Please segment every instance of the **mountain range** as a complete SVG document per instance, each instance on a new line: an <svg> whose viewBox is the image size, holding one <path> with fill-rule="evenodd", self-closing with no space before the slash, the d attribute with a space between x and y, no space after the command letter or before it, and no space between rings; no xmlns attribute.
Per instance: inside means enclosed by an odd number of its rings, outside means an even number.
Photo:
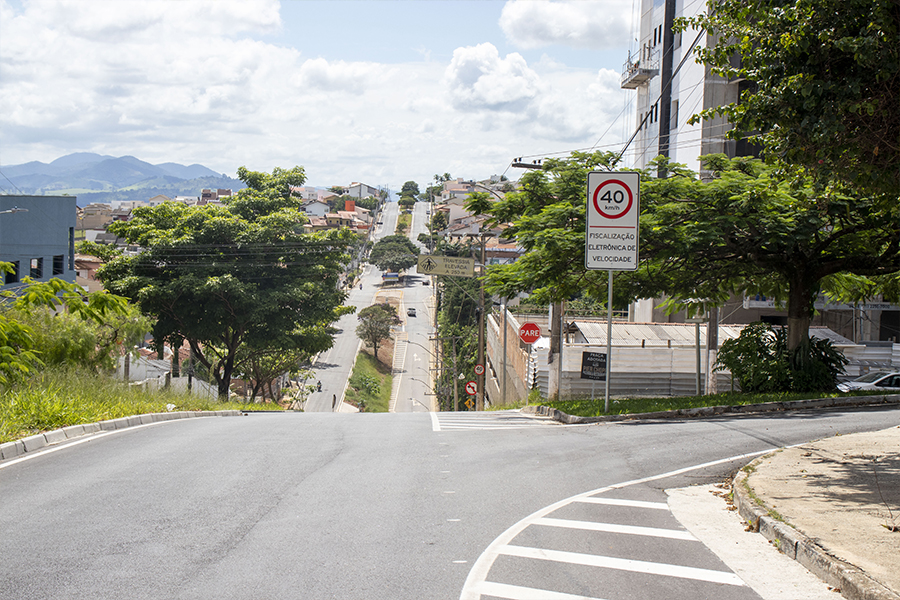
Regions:
<svg viewBox="0 0 900 600"><path fill-rule="evenodd" d="M202 189L209 188L215 189L222 188L236 190L246 187L242 182L198 164L187 166L170 162L153 165L131 156L116 157L91 153L74 153L59 158L48 164L36 161L15 165L0 167L7 184L12 183L16 189L12 192L28 195L76 195L78 206L84 206L93 202L111 203L124 200L145 200L159 194L174 196L199 196Z"/></svg>

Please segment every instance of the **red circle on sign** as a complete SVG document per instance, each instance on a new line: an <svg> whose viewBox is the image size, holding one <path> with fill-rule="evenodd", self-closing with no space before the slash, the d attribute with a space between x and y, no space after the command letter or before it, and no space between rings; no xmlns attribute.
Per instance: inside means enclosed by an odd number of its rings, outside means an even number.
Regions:
<svg viewBox="0 0 900 600"><path fill-rule="evenodd" d="M482 375L484 372L484 366L480 364L476 364L475 368L474 370L476 375Z"/></svg>
<svg viewBox="0 0 900 600"><path fill-rule="evenodd" d="M466 389L466 393L470 395L475 395L477 392L477 383L473 381L468 381L470 382L467 382L465 387Z"/></svg>
<svg viewBox="0 0 900 600"><path fill-rule="evenodd" d="M593 195L593 204L597 212L610 219L616 219L625 216L630 210L633 204L633 195L631 190L622 180L611 179L604 182L602 185L598 186ZM602 189L612 184L616 184L623 187L628 196L628 202L624 210L617 214L609 214L602 208L598 202L598 196Z"/></svg>
<svg viewBox="0 0 900 600"><path fill-rule="evenodd" d="M531 321L522 325L519 329L519 337L525 344L532 344L538 340L541 336L541 331L539 326Z"/></svg>

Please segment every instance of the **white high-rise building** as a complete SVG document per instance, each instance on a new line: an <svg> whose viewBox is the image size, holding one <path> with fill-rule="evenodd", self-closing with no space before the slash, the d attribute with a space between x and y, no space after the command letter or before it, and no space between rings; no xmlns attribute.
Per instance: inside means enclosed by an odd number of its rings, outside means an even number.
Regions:
<svg viewBox="0 0 900 600"><path fill-rule="evenodd" d="M730 157L756 154L754 147L746 142L725 139L725 133L731 127L722 116L694 125L686 123L690 117L704 109L736 102L747 81L730 81L709 72L709 68L696 62L694 49L715 42L709 35L692 30L677 33L671 28L676 17L693 17L706 9L706 0L641 0L640 24L637 39L638 47L632 51L624 66L621 87L636 90L637 126L639 130L629 150L633 165L642 169L655 157L663 155L696 171L700 171L699 155L725 152Z"/></svg>

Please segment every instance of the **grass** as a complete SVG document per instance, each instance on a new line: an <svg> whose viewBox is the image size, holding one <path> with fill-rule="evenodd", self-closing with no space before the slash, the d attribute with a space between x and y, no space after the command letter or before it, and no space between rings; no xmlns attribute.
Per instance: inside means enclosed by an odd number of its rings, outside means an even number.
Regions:
<svg viewBox="0 0 900 600"><path fill-rule="evenodd" d="M2 391L0 398L0 444L35 434L72 425L90 423L133 415L168 411L167 405L175 405L174 410L228 410L279 409L275 404L257 405L229 402L221 403L201 398L164 391L144 391L133 388L108 376L70 370L48 369Z"/></svg>
<svg viewBox="0 0 900 600"><path fill-rule="evenodd" d="M370 354L362 352L357 355L356 362L350 377L349 384L345 396L345 400L357 406L361 412L388 412L389 408L392 383L390 368L378 361Z"/></svg>
<svg viewBox="0 0 900 600"><path fill-rule="evenodd" d="M632 414L716 406L753 404L857 395L837 392L829 393L784 393L746 394L735 392L697 396L650 398L620 398L610 399L609 412L604 412L604 397L591 399L584 397L565 399L553 402L539 401L540 404L554 408L571 415L589 417L607 415Z"/></svg>

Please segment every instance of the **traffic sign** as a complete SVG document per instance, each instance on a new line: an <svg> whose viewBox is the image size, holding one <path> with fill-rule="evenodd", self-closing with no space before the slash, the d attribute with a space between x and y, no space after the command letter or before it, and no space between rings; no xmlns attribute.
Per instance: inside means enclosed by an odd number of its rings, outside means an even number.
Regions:
<svg viewBox="0 0 900 600"><path fill-rule="evenodd" d="M527 344L532 344L541 338L541 331L539 326L532 322L527 322L520 327L518 334L521 341Z"/></svg>
<svg viewBox="0 0 900 600"><path fill-rule="evenodd" d="M475 395L477 392L477 383L474 381L470 381L466 383L465 390L467 394L471 395Z"/></svg>
<svg viewBox="0 0 900 600"><path fill-rule="evenodd" d="M484 372L484 366L481 364L476 364L474 370L476 375L482 375Z"/></svg>
<svg viewBox="0 0 900 600"><path fill-rule="evenodd" d="M605 270L636 270L638 265L640 203L639 198L639 189L640 177L638 172L589 172L587 183L587 203L585 265L586 269Z"/></svg>
<svg viewBox="0 0 900 600"><path fill-rule="evenodd" d="M465 402L466 407L471 410L475 405L475 404L472 398L468 398Z"/></svg>

